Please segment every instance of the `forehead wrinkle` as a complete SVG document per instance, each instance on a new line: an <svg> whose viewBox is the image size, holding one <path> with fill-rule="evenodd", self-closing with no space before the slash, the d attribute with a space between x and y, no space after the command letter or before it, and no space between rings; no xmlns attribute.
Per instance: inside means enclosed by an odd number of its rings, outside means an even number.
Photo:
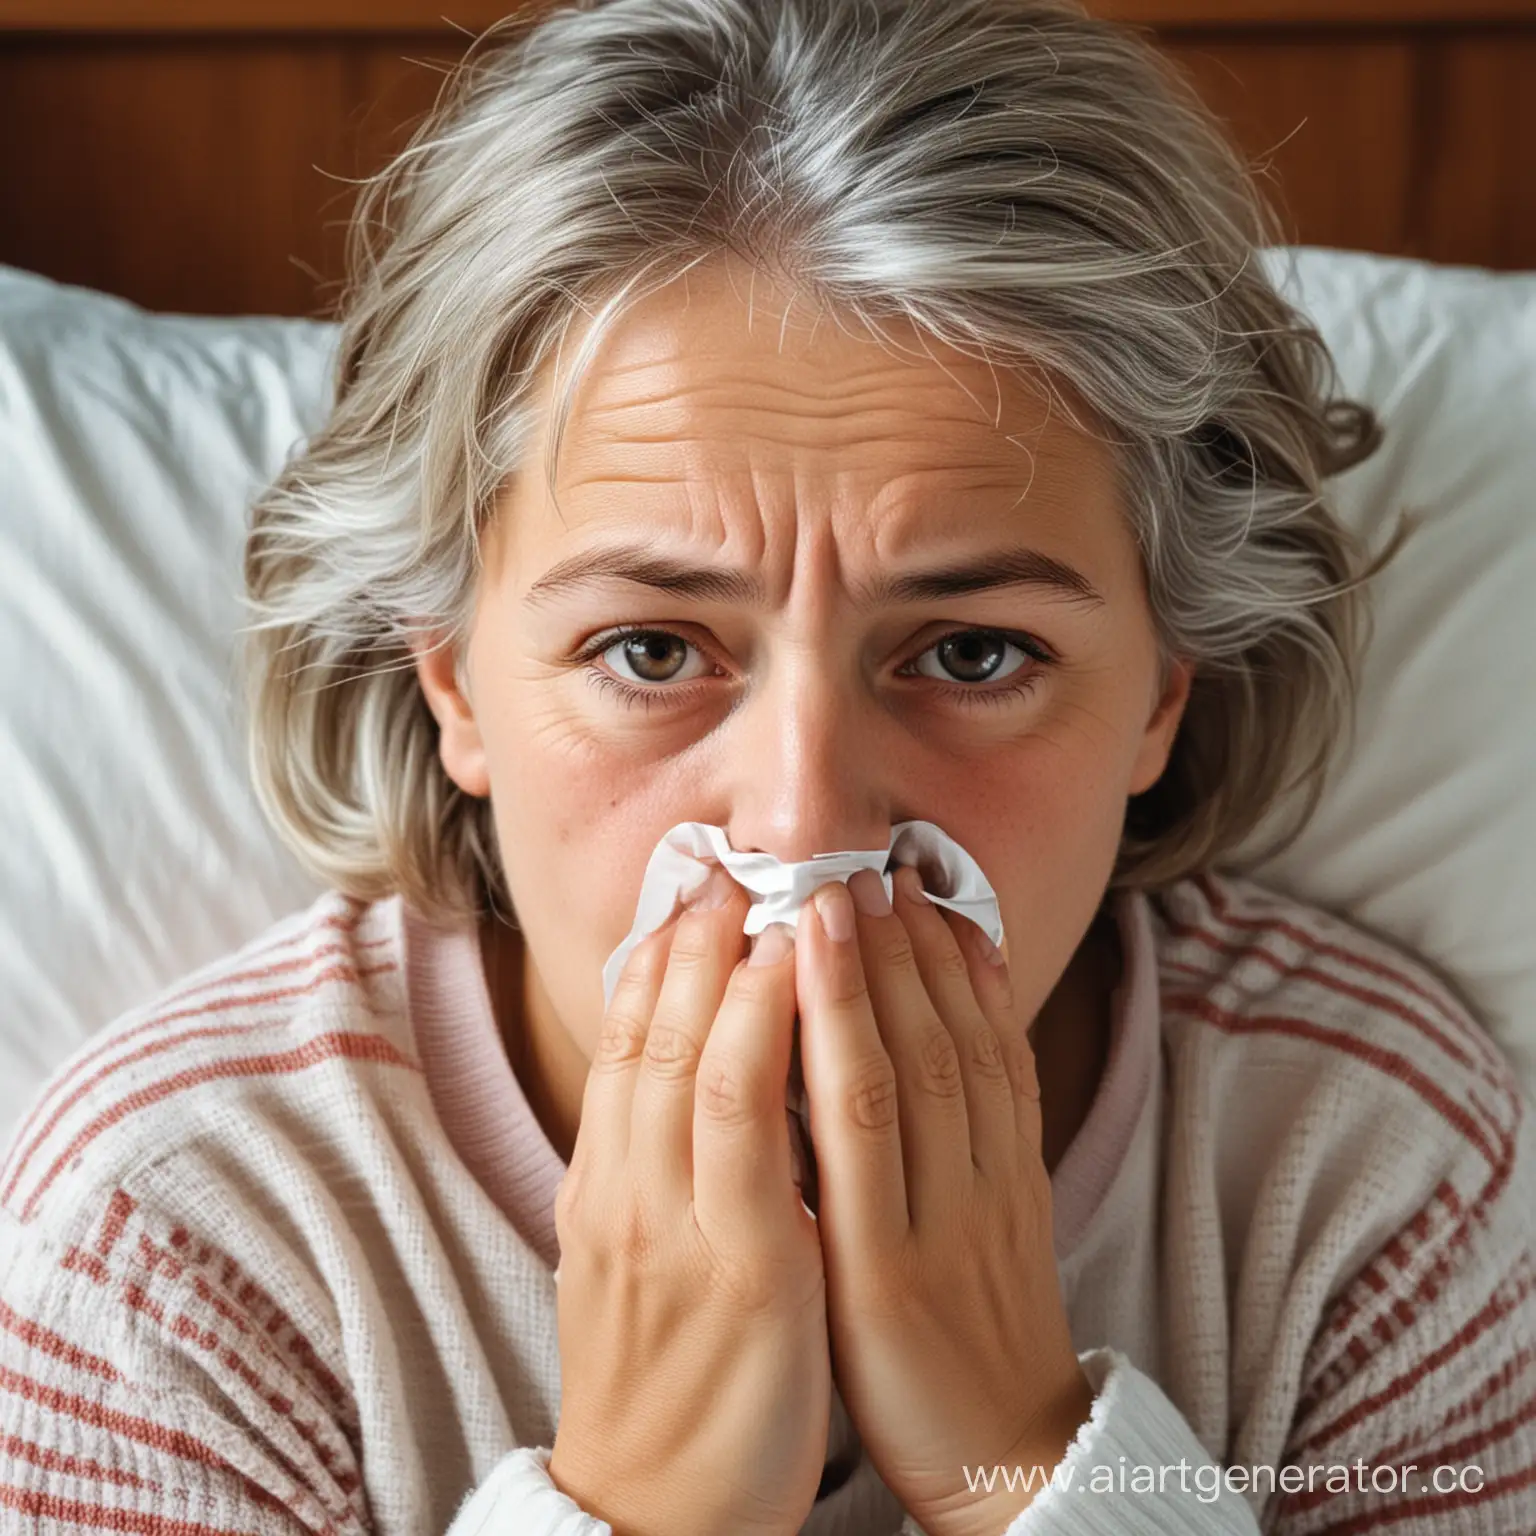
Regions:
<svg viewBox="0 0 1536 1536"><path fill-rule="evenodd" d="M916 364L884 356L867 367L849 369L815 368L799 362L777 368L772 360L744 372L738 357L713 358L697 352L661 360L652 359L620 366L606 366L599 376L590 377L585 399L576 414L599 418L635 410L722 404L729 410L758 409L763 396L773 404L796 408L808 400L818 405L854 403L873 410L885 395L898 400L894 408L913 415L910 404ZM937 413L977 424L994 425L996 411L979 409L975 396L946 373L948 388L927 381L923 388L923 418ZM653 385L643 381L650 373L660 376Z"/></svg>

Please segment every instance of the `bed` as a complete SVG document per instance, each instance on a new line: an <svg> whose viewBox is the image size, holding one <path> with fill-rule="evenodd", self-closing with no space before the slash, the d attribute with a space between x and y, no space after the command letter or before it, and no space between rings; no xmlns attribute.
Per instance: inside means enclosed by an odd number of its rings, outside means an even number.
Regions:
<svg viewBox="0 0 1536 1536"><path fill-rule="evenodd" d="M439 78L413 59L450 58L462 38L413 1L4 0L0 12L0 126L28 117L30 147L0 169L0 651L0 1055L0 1142L8 1139L42 1078L106 1023L247 941L318 893L262 823L246 781L232 666L242 534L249 497L323 414L329 387L335 189L314 168L365 170L394 142ZM1465 1000L1536 1089L1536 514L1536 163L1536 2L1116 0L1116 11L1157 28L1281 179L1294 243L1264 258L1330 341L1345 389L1374 403L1388 428L1386 448L1337 482L1340 511L1377 549L1407 508L1421 527L1380 581L1354 743L1341 746L1319 813L1294 847L1250 872L1421 954ZM1314 148L1291 120L1298 111L1328 129ZM472 28L492 18L486 7L462 6L454 19ZM215 144L196 130L214 102Z"/></svg>

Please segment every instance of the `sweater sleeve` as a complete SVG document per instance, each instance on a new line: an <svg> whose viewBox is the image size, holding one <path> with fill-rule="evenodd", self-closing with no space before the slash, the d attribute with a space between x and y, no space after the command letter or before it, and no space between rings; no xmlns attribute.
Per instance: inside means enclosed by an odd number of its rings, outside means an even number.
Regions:
<svg viewBox="0 0 1536 1536"><path fill-rule="evenodd" d="M1092 1412L1060 1463L1041 1478L1034 1468L1018 1469L1024 1478L1036 1473L1038 1491L1027 1508L999 1536L1189 1536L1258 1536L1260 1528L1246 1500L1229 1488L1185 1419L1154 1381L1113 1348L1085 1350L1078 1356L1095 1394ZM910 1514L904 1520L900 1536L928 1536ZM999 1477L1014 1470L998 1468Z"/></svg>
<svg viewBox="0 0 1536 1536"><path fill-rule="evenodd" d="M1509 1095L1506 1120L1487 1110L1488 1152L1472 1152L1371 1258L1327 1308L1309 1348L1282 1457L1289 1477L1265 1507L1266 1528L1281 1536L1386 1530L1393 1536L1434 1536L1450 1530L1536 1530L1536 1236L1532 1128L1518 1094Z"/></svg>
<svg viewBox="0 0 1536 1536"><path fill-rule="evenodd" d="M0 1527L7 1531L170 1531L187 1536L371 1536L375 1528L364 1485L356 1403L329 1354L245 1278L199 1266L196 1238L177 1228L161 1243L137 1221L132 1195L115 1188L83 1202L62 1230L44 1230L0 1208ZM607 1523L582 1512L547 1479L548 1450L516 1450L503 1457L458 1508L448 1536L518 1530L518 1536L612 1536Z"/></svg>
<svg viewBox="0 0 1536 1536"><path fill-rule="evenodd" d="M198 1263L197 1239L178 1227L160 1241L137 1220L134 1198L119 1187L84 1200L63 1230L45 1231L0 1209L0 1528L8 1532L71 1530L163 1531L192 1536L370 1536L376 1528L367 1503L355 1401L329 1355L244 1276ZM547 1477L548 1449L509 1452L462 1502L447 1536L515 1531L520 1536L611 1536L611 1526L580 1511Z"/></svg>
<svg viewBox="0 0 1536 1536"><path fill-rule="evenodd" d="M506 1455L462 1503L446 1536L487 1536L491 1533L514 1532L528 1536L613 1536L610 1524L584 1512L577 1503L555 1486L548 1473L552 1448L519 1448Z"/></svg>
<svg viewBox="0 0 1536 1536"><path fill-rule="evenodd" d="M1091 1417L1031 1503L999 1536L1248 1536L1262 1530L1273 1536L1390 1531L1393 1536L1438 1536L1449 1530L1536 1529L1536 1249L1532 1242L1532 1132L1516 1096L1507 1122L1492 1119L1488 1167L1456 1168L1339 1290L1317 1318L1306 1347L1286 1354L1300 1365L1275 1466L1216 1463L1160 1386L1111 1348L1079 1355L1096 1395ZM927 1536L909 1515L901 1536Z"/></svg>
<svg viewBox="0 0 1536 1536"><path fill-rule="evenodd" d="M350 1535L371 1531L350 1396L308 1339L241 1275L223 1283L195 1265L192 1240L179 1231L162 1246L136 1223L134 1198L118 1187L90 1195L59 1225L23 1222L11 1209L0 1211L0 1522L5 1531L163 1530L202 1536L238 1531L263 1536Z"/></svg>

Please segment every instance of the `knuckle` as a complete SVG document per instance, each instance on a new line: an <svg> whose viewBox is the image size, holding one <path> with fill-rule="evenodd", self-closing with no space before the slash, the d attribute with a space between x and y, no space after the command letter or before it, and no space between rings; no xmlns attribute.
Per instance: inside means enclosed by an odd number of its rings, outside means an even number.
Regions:
<svg viewBox="0 0 1536 1536"><path fill-rule="evenodd" d="M773 997L776 978L770 967L753 967L744 960L738 962L727 983L726 1000L733 1006L757 1007L767 1004Z"/></svg>
<svg viewBox="0 0 1536 1536"><path fill-rule="evenodd" d="M982 1024L973 1033L971 1045L971 1061L979 1076L1003 1082L1011 1081L1008 1060L1000 1037L990 1025Z"/></svg>
<svg viewBox="0 0 1536 1536"><path fill-rule="evenodd" d="M925 1029L920 1043L919 1052L924 1087L937 1096L952 1097L964 1091L958 1050L948 1029L938 1022Z"/></svg>
<svg viewBox="0 0 1536 1536"><path fill-rule="evenodd" d="M600 1068L617 1068L626 1066L640 1057L644 1050L648 1029L647 1022L616 1005L606 1015L594 1052L593 1066Z"/></svg>
<svg viewBox="0 0 1536 1536"><path fill-rule="evenodd" d="M868 1130L885 1130L896 1122L898 1111L897 1091L894 1070L888 1058L883 1057L862 1063L850 1073L841 1095L848 1118L858 1128Z"/></svg>
<svg viewBox="0 0 1536 1536"><path fill-rule="evenodd" d="M881 935L873 940L874 957L881 966L899 971L915 969L915 957L910 938L898 923L895 931Z"/></svg>
<svg viewBox="0 0 1536 1536"><path fill-rule="evenodd" d="M934 964L940 981L957 983L962 980L969 980L970 968L965 956L952 936L939 951Z"/></svg>
<svg viewBox="0 0 1536 1536"><path fill-rule="evenodd" d="M1039 1100L1040 1093L1036 1062L1033 1050L1026 1041L1016 1046L1009 1054L1010 1073L1015 1093L1024 1100Z"/></svg>
<svg viewBox="0 0 1536 1536"><path fill-rule="evenodd" d="M700 1110L714 1122L725 1127L738 1127L753 1122L758 1116L758 1106L751 1090L748 1075L742 1063L730 1055L716 1055L701 1064L696 1086L696 1102Z"/></svg>
<svg viewBox="0 0 1536 1536"><path fill-rule="evenodd" d="M710 958L713 948L713 926L710 914L705 912L687 911L679 919L673 939L670 952L672 968L687 971L699 970Z"/></svg>
<svg viewBox="0 0 1536 1536"><path fill-rule="evenodd" d="M833 1006L844 1007L861 1002L869 997L867 982L862 966L854 964L837 966L827 983L827 995Z"/></svg>
<svg viewBox="0 0 1536 1536"><path fill-rule="evenodd" d="M643 1060L646 1070L658 1077L669 1081L688 1077L695 1071L699 1057L699 1046L686 1030L669 1021L659 1020L653 1022L644 1043Z"/></svg>

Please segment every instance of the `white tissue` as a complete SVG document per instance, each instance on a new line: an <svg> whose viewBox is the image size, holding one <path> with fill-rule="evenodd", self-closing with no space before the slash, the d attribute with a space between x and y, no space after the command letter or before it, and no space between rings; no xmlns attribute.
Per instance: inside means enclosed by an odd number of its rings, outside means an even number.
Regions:
<svg viewBox="0 0 1536 1536"><path fill-rule="evenodd" d="M861 868L880 873L888 895L893 891L892 870L901 864L916 865L924 876L926 899L974 920L997 946L1002 944L1003 930L996 894L975 860L937 825L926 821L904 821L893 827L888 848L822 853L806 861L785 864L767 853L743 853L732 849L722 827L696 822L681 823L666 833L652 853L643 878L633 927L603 966L605 1010L611 999L629 953L645 936L666 923L679 903L702 885L717 862L752 896L742 932L751 937L775 921L797 926L799 912L815 889L833 879L845 882Z"/></svg>

